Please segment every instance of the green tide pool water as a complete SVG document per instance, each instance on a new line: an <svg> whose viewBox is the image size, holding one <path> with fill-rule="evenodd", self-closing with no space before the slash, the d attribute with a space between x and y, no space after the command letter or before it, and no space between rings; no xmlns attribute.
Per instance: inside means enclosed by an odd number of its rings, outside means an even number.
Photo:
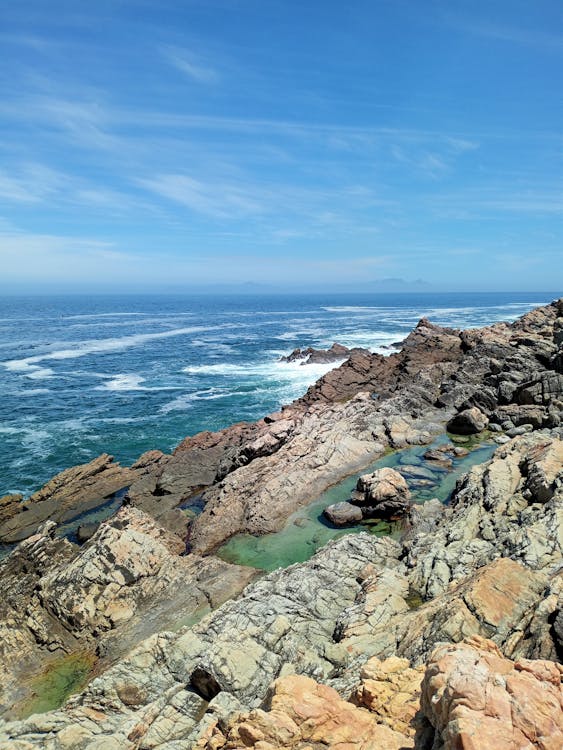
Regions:
<svg viewBox="0 0 563 750"><path fill-rule="evenodd" d="M88 652L67 655L50 664L42 673L33 678L32 683L33 696L22 705L19 714L19 718L25 718L33 714L46 712L60 707L72 694L80 691L87 683L97 658Z"/></svg>
<svg viewBox="0 0 563 750"><path fill-rule="evenodd" d="M458 479L472 467L489 459L498 445L488 441L476 445L464 443L459 444L472 448L467 456L454 459L452 470L446 470L423 458L423 454L430 448L449 442L449 435L442 434L430 445L419 446L391 453L379 459L362 471L349 477L330 488L310 504L292 514L284 528L278 532L259 537L246 534L236 535L218 550L217 555L225 561L268 571L306 561L319 549L330 541L348 534L366 531L379 535L400 534L399 524L372 521L344 528L334 527L323 515L323 511L328 505L349 499L359 476L384 467L392 467L403 473L411 491L413 503L422 503L432 498L437 498L447 504Z"/></svg>

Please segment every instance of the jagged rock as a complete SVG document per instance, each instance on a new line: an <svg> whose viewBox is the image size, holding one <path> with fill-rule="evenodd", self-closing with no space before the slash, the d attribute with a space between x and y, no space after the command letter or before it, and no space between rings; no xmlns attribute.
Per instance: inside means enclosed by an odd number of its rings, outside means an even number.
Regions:
<svg viewBox="0 0 563 750"><path fill-rule="evenodd" d="M9 587L10 595L0 603L0 640L3 645L3 690L0 700L0 708L6 709L16 699L21 700L29 686L29 679L43 663L48 665L50 652L95 651L114 658L151 633L177 624L211 605L216 606L243 588L254 575L254 570L227 564L217 559L180 556L186 548L182 540L158 526L151 517L134 508L125 507L111 520L101 525L88 544L81 548L54 537L55 524L51 522L19 546L5 562L0 574ZM19 685L22 674L28 679Z"/></svg>
<svg viewBox="0 0 563 750"><path fill-rule="evenodd" d="M361 683L354 696L355 701L376 715L379 722L406 736L413 737L420 726L419 718L421 686L424 670L423 666L412 669L408 660L395 657L390 657L384 660L373 657L362 668L360 673Z"/></svg>
<svg viewBox="0 0 563 750"><path fill-rule="evenodd" d="M500 447L491 461L474 469L458 483L449 508L434 502L410 512L410 530L401 542L362 534L350 535L320 551L310 562L265 576L195 626L178 630L178 605L191 623L194 596L202 613L238 589L227 576L239 582L253 572L221 567L215 558L178 554L184 541L164 530L149 531L150 521L99 530L82 549L53 537L53 526L22 544L3 565L10 592L0 607L0 632L22 670L37 669L46 650L92 645L104 659L99 675L61 710L0 726L0 747L123 749L160 747L172 750L193 746L206 730L224 729L234 711L247 713L265 704L271 682L295 672L327 684L345 698L356 693L366 658L407 657L417 669L439 641L460 641L471 635L490 636L508 657L556 659L562 652L563 532L558 383L556 329L563 305L555 302L516 322L463 332L440 328L422 320L397 353L387 356L356 354L322 379L301 400L263 420L189 438L171 455L147 453L133 468L139 472L129 492L130 503L185 530L183 509L191 502L206 503L201 516L189 522L192 549L208 552L238 530L262 533L280 528L290 514L346 475L361 470L387 448L430 442L450 416L475 400L481 388L497 413L506 408L503 429L540 424L552 430L528 433ZM516 425L509 420L534 409L537 419ZM16 671L9 658L3 663L9 683ZM8 498L3 505L14 508L20 499Z"/></svg>
<svg viewBox="0 0 563 750"><path fill-rule="evenodd" d="M405 515L409 509L410 493L407 482L399 472L391 468L381 468L370 474L363 475L358 479L352 502L360 507L364 518L379 518L388 519Z"/></svg>
<svg viewBox="0 0 563 750"><path fill-rule="evenodd" d="M354 524L361 522L363 518L362 510L359 507L344 501L330 505L324 509L323 513L330 522L337 526L342 526Z"/></svg>
<svg viewBox="0 0 563 750"><path fill-rule="evenodd" d="M414 747L413 740L379 722L377 716L342 699L335 690L304 676L291 675L280 679L274 684L268 712L260 709L237 717L223 732L215 726L210 732L210 736L201 741L197 748L203 750L216 750L220 747L226 750L238 750L243 747L264 750L279 748L294 750L316 747L352 750L406 750Z"/></svg>
<svg viewBox="0 0 563 750"><path fill-rule="evenodd" d="M40 524L49 519L58 523L70 520L89 510L104 504L111 495L130 484L139 474L136 470L121 467L118 463L113 463L113 457L107 454L103 454L87 464L73 467L58 474L27 500L18 500L19 496L5 496L0 503L0 542L9 543L17 542L35 533Z"/></svg>
<svg viewBox="0 0 563 750"><path fill-rule="evenodd" d="M516 748L539 748L543 750L557 750L563 746L563 693L561 683L563 670L560 665L547 661L533 661L524 659L514 662L506 659L494 644L482 638L474 637L461 644L440 646L432 655L422 685L422 709L436 731L436 738L433 747L445 750L480 748L478 750L512 750Z"/></svg>
<svg viewBox="0 0 563 750"><path fill-rule="evenodd" d="M303 364L322 364L326 363L339 362L348 357L351 351L362 351L367 352L367 350L352 350L338 343L333 343L329 349L325 350L320 350L309 347L305 349L295 349L290 355L281 357L279 361L288 363L299 361Z"/></svg>
<svg viewBox="0 0 563 750"><path fill-rule="evenodd" d="M491 460L482 465L473 467L457 485L441 526L434 534L417 534L414 528L407 544L407 564L412 567L413 586L424 596L434 596L443 591L450 581L459 579L500 555L509 556L524 563L532 569L555 569L563 555L563 489L561 485L563 466L561 461L562 441L535 432L515 439L498 448Z"/></svg>
<svg viewBox="0 0 563 750"><path fill-rule="evenodd" d="M447 424L447 428L450 433L464 435L469 435L478 433L486 429L488 422L488 418L476 407L463 410L454 416Z"/></svg>

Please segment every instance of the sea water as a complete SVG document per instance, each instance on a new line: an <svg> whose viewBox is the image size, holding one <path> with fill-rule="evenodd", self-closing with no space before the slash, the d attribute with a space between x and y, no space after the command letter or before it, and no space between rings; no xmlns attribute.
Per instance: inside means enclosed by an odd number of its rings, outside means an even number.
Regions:
<svg viewBox="0 0 563 750"><path fill-rule="evenodd" d="M440 324L460 328L481 326L502 320L513 320L535 306L551 301L557 293L454 294L351 294L202 296L152 295L29 297L4 297L0 302L0 495L9 492L32 493L59 471L107 452L126 465L134 461L143 451L155 448L170 452L184 436L222 428L237 421L255 419L295 399L333 365L281 364L280 357L298 347L329 347L334 341L388 354L390 345L403 339L423 315Z"/></svg>

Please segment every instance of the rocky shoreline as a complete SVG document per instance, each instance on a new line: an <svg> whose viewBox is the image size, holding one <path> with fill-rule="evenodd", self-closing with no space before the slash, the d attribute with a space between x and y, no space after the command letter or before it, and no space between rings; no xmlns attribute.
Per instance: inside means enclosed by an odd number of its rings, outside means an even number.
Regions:
<svg viewBox="0 0 563 750"><path fill-rule="evenodd" d="M563 555L563 299L516 320L466 332L438 327L423 318L398 351L386 357L357 349L292 404L258 421L186 438L171 455L150 451L130 467L118 467L108 455L62 473L27 500L12 495L0 499L0 543L20 543L1 565L0 645L4 675L0 705L7 721L0 724L0 748L180 749L345 747L350 748L560 748L563 744ZM408 524L399 539L357 533L328 544L308 561L258 578L258 571L222 562L212 553L237 533L265 534L281 529L289 516L346 476L359 472L390 450L431 443L446 427L453 432L469 436L488 428L499 446L491 460L470 470L458 484L448 507L436 500L408 507ZM62 659L81 653L92 659L88 685L60 709L30 716L40 679ZM56 526L108 502L108 497L126 489L124 506L81 547L55 534ZM455 447L428 451L427 460L447 470Z"/></svg>

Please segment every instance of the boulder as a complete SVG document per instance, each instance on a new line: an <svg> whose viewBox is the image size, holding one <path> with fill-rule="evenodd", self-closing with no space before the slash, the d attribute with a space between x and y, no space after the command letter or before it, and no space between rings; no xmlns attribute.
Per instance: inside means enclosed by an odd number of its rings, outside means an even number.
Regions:
<svg viewBox="0 0 563 750"><path fill-rule="evenodd" d="M337 526L344 526L359 523L363 518L362 510L357 506L345 501L330 505L323 511L324 516L332 523Z"/></svg>
<svg viewBox="0 0 563 750"><path fill-rule="evenodd" d="M355 492L352 499L354 503L360 505L364 517L392 518L405 515L409 509L410 501L410 492L406 481L400 473L392 468L386 467L369 474L363 475L358 479Z"/></svg>
<svg viewBox="0 0 563 750"><path fill-rule="evenodd" d="M451 434L469 435L478 433L484 430L488 426L489 420L477 407L472 407L464 410L455 415L447 424L447 429Z"/></svg>

